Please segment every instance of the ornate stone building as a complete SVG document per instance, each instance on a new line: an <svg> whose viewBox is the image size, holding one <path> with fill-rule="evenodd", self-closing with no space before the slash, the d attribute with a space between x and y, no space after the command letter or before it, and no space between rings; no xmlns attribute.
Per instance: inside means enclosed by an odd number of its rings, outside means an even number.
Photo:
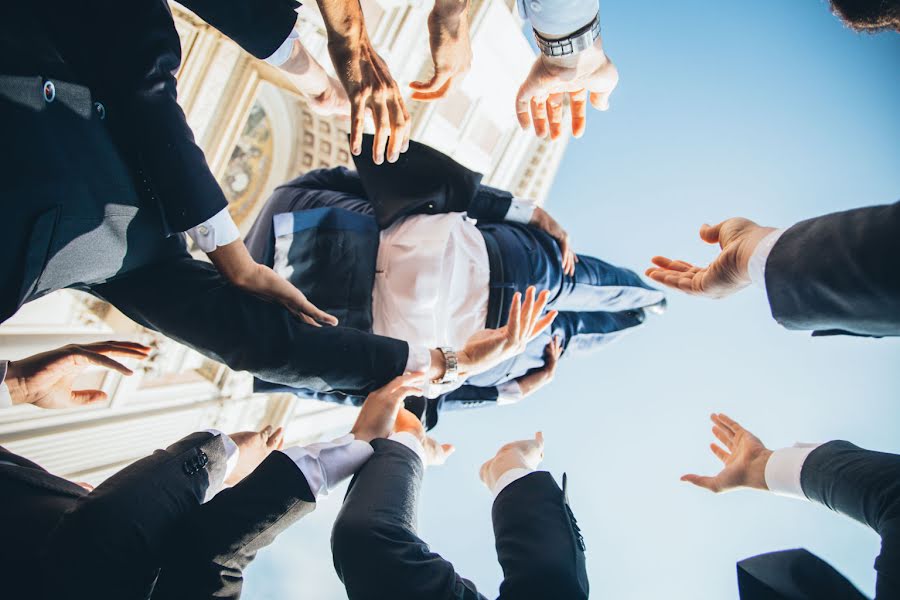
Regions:
<svg viewBox="0 0 900 600"><path fill-rule="evenodd" d="M249 374L237 373L162 336L139 327L105 303L77 292L58 292L27 306L0 328L0 357L14 359L69 343L118 338L153 344L155 352L130 378L102 371L87 372L78 385L108 391L109 401L93 408L69 411L45 411L27 406L0 411L0 443L69 478L96 483L129 463L191 431L213 427L226 431L253 429L269 424L287 426L287 443L300 443L345 432L356 410L278 394L252 394ZM173 3L184 58L178 75L180 100L196 136L228 198L232 214L243 232L251 225L261 205L276 185L311 169L352 164L344 121L314 115L281 72L250 56L190 12ZM446 99L430 104L409 102L413 138L437 148L485 176L485 182L543 202L555 174L566 143L539 140L518 128L513 110L515 93L534 59L511 1L472 0L470 11L474 65L465 82ZM369 34L403 90L410 81L431 75L431 64L425 22L430 5L408 0L362 0ZM301 8L297 24L304 44L321 64L329 66L323 25L313 2Z"/></svg>

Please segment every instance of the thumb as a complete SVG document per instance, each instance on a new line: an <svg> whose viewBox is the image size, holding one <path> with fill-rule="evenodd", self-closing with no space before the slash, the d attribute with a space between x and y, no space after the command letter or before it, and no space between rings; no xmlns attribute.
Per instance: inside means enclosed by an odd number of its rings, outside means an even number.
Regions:
<svg viewBox="0 0 900 600"><path fill-rule="evenodd" d="M709 244L715 244L720 242L720 231L724 221L716 225L712 226L705 224L702 225L699 233L702 240Z"/></svg>
<svg viewBox="0 0 900 600"><path fill-rule="evenodd" d="M74 403L80 405L84 405L99 402L107 399L107 393L101 390L95 390L73 390L71 393L71 398Z"/></svg>
<svg viewBox="0 0 900 600"><path fill-rule="evenodd" d="M686 474L681 477L680 480L709 490L716 493L719 490L714 477L701 476L693 474Z"/></svg>
<svg viewBox="0 0 900 600"><path fill-rule="evenodd" d="M609 109L609 98L612 91L603 91L599 92L590 92L589 99L591 104L596 110L605 111Z"/></svg>
<svg viewBox="0 0 900 600"><path fill-rule="evenodd" d="M455 446L451 444L442 444L442 448L446 456L448 457L456 451Z"/></svg>
<svg viewBox="0 0 900 600"><path fill-rule="evenodd" d="M449 78L449 74L444 72L440 67L436 66L435 71L430 81L413 81L408 86L417 92L424 93L428 93L437 92Z"/></svg>

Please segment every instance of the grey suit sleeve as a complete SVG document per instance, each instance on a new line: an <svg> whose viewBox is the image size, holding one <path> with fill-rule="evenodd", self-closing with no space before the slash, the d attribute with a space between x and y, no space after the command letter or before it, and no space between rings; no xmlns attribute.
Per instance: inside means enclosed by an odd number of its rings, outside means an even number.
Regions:
<svg viewBox="0 0 900 600"><path fill-rule="evenodd" d="M845 441L834 441L823 445L812 452L806 460L801 471L801 484L803 491L808 498L870 527L881 536L881 552L875 562L875 568L878 574L876 586L876 598L883 599L900 597L900 456L891 454L865 450Z"/></svg>
<svg viewBox="0 0 900 600"><path fill-rule="evenodd" d="M153 600L200 599L239 599L242 590L243 572L260 549L271 544L280 533L316 508L315 500L301 471L293 461L281 452L273 452L260 466L237 485L220 493L209 502L197 508L182 518L178 528L170 538L163 565L153 595Z"/></svg>
<svg viewBox="0 0 900 600"><path fill-rule="evenodd" d="M895 257L900 255L900 202L891 205L870 207L831 214L798 223L784 233L773 248L767 260L765 273L767 293L773 317L788 329L817 330L819 334L844 333L871 336L900 335L900 276Z"/></svg>
<svg viewBox="0 0 900 600"><path fill-rule="evenodd" d="M459 577L452 564L435 553L417 536L416 525L419 494L424 467L413 451L394 441L379 439L372 442L375 453L353 479L333 529L331 542L335 570L344 584L349 600L416 599L483 599L472 583Z"/></svg>

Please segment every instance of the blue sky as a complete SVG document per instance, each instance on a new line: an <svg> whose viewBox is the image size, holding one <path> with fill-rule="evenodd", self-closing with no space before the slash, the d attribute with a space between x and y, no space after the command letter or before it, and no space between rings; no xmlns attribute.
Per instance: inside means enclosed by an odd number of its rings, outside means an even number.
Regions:
<svg viewBox="0 0 900 600"><path fill-rule="evenodd" d="M734 562L757 553L803 545L828 560L871 596L878 536L854 522L808 503L747 491L717 496L678 481L683 472L714 473L719 464L709 451L709 412L724 411L740 421L773 449L801 441L844 439L875 449L900 453L900 341L851 338L812 339L807 333L785 331L771 319L763 291L751 288L726 301L709 301L671 293L669 313L592 356L562 362L555 382L515 407L446 414L434 436L459 448L447 465L427 472L420 516L420 535L492 598L502 577L494 552L490 518L491 496L478 482L477 469L502 443L543 430L547 445L544 467L558 477L568 471L572 505L585 535L592 590L597 598L737 598ZM663 3L603 2L603 43L622 75L609 112L590 114L587 136L570 144L547 207L569 230L578 251L642 271L656 253L704 263L715 254L696 237L700 224L741 215L775 227L839 209L900 200L900 35L861 36L846 30L820 0L717 2L687 0ZM260 555L247 574L246 597L252 600L345 597L331 565L327 539L343 493L337 493Z"/></svg>

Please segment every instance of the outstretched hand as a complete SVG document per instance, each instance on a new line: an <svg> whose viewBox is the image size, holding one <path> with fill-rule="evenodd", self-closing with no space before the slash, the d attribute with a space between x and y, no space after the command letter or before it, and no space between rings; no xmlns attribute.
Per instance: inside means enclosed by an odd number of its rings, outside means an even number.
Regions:
<svg viewBox="0 0 900 600"><path fill-rule="evenodd" d="M511 442L502 446L494 457L483 464L480 469L480 477L482 481L489 489L493 489L496 482L504 473L515 468L523 468L533 470L537 469L544 457L544 441L542 432L538 431L533 439L529 439Z"/></svg>
<svg viewBox="0 0 900 600"><path fill-rule="evenodd" d="M363 441L370 442L374 439L388 437L393 429L404 400L410 396L423 394L421 386L424 382L424 374L419 371L398 376L380 389L374 391L368 395L351 430L355 438Z"/></svg>
<svg viewBox="0 0 900 600"><path fill-rule="evenodd" d="M571 131L575 137L582 137L586 126L586 108L588 100L596 110L605 111L609 108L609 97L619 82L618 71L603 51L599 37L592 47L574 57L551 58L540 54L518 92L516 99L516 112L520 127L524 130L533 125L535 134L542 138L549 136L554 140L562 136L564 101L568 95L571 113Z"/></svg>
<svg viewBox="0 0 900 600"><path fill-rule="evenodd" d="M267 458L272 451L282 449L284 444L283 428L274 429L269 425L259 431L247 431L234 433L229 435L239 449L238 462L234 469L225 480L226 485L235 485L252 472Z"/></svg>
<svg viewBox="0 0 900 600"><path fill-rule="evenodd" d="M651 259L656 266L648 269L645 274L655 281L667 286L690 294L716 298L723 298L740 290L750 284L749 265L750 259L759 242L775 229L760 226L752 221L742 218L732 218L713 226L704 224L700 230L700 239L709 244L719 244L722 252L706 267L698 267L684 261L671 259L661 256L656 256Z"/></svg>
<svg viewBox="0 0 900 600"><path fill-rule="evenodd" d="M459 353L460 374L468 376L486 371L496 365L523 352L529 342L550 326L557 315L557 311L550 311L545 315L541 316L548 300L549 293L546 289L538 294L533 286L526 290L524 302L520 293L516 292L513 297L510 308L508 321L506 325L497 329L486 329L478 332L468 339L464 347Z"/></svg>
<svg viewBox="0 0 900 600"><path fill-rule="evenodd" d="M417 438L422 445L425 451L425 466L435 466L444 464L449 456L455 451L455 447L451 444L440 444L432 438L426 435L424 427L418 417L403 407L399 412L396 419L394 427L394 432L406 432L411 434Z"/></svg>
<svg viewBox="0 0 900 600"><path fill-rule="evenodd" d="M713 425L712 431L716 438L724 445L726 449L714 443L710 444L710 449L724 464L723 468L716 476L703 476L692 474L683 475L680 479L716 493L724 492L743 487L764 490L768 489L765 479L765 468L772 451L767 449L759 439L725 414L712 414L711 418Z"/></svg>
<svg viewBox="0 0 900 600"><path fill-rule="evenodd" d="M143 361L152 349L139 343L124 341L106 341L84 345L74 344L9 363L5 382L8 387L13 404L30 404L48 409L72 408L102 401L107 398L106 392L98 389L72 390L74 380L89 367L96 366L112 370L127 376L133 375L131 369L110 357L129 358Z"/></svg>
<svg viewBox="0 0 900 600"><path fill-rule="evenodd" d="M416 81L409 84L413 92L411 99L421 101L432 101L445 97L449 90L463 79L471 67L472 57L466 1L452 0L437 0L428 18L429 39L434 68L432 78L427 81Z"/></svg>

